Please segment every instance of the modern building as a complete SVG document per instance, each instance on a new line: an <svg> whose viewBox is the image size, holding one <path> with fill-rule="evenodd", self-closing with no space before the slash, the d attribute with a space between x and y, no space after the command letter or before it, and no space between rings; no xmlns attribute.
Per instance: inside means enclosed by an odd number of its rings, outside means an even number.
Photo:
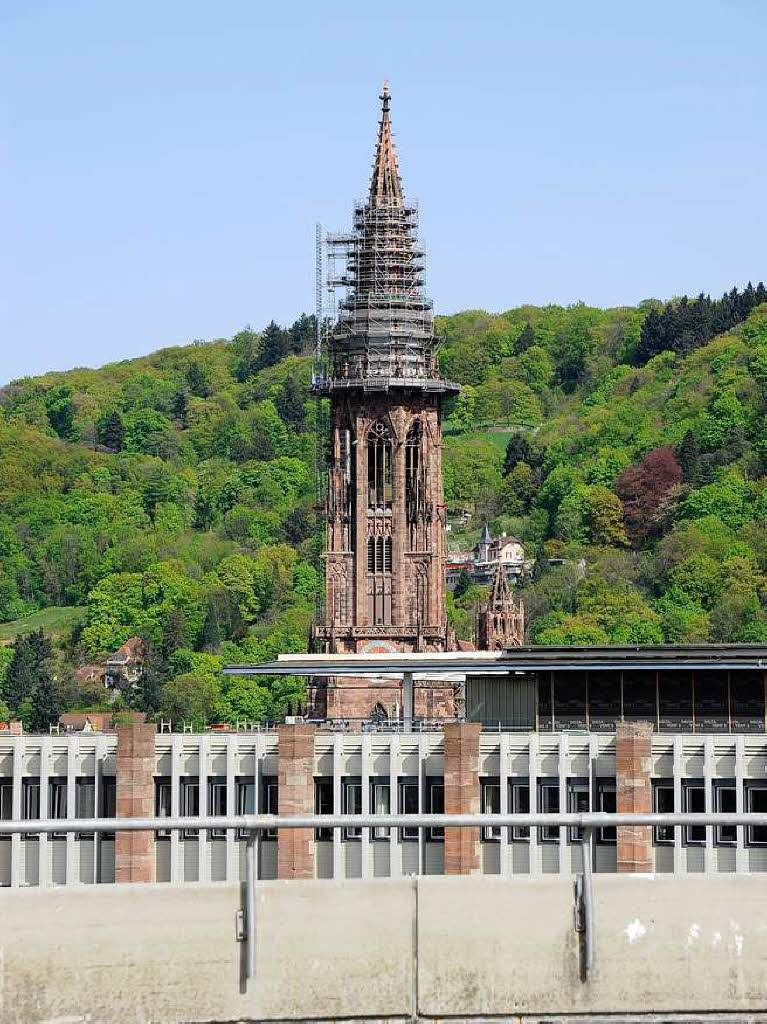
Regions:
<svg viewBox="0 0 767 1024"><path fill-rule="evenodd" d="M157 734L151 724L119 726L116 734L0 735L0 818L115 817L115 833L0 838L0 885L77 885L111 881L236 882L244 877L244 838L234 830L120 833L118 817L274 812L288 815L389 813L510 813L576 811L767 813L766 646L703 646L650 648L522 648L498 652L407 653L396 655L290 655L273 664L233 668L264 674L399 676L405 706L419 703L405 691L445 671L465 677L466 720L423 731L415 718L368 732L335 731L326 724L299 723L261 732ZM394 877L411 874L569 875L581 869L580 833L567 827L457 829L361 828L351 823L343 829L287 830L261 836L257 847L260 878ZM721 825L678 828L641 826L600 829L592 838L592 865L599 872L747 873L767 872L767 827Z"/></svg>

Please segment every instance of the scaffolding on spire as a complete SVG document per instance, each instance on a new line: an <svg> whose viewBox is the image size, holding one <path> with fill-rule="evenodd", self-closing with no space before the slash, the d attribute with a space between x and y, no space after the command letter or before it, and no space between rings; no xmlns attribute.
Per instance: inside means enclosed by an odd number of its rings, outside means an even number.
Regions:
<svg viewBox="0 0 767 1024"><path fill-rule="evenodd" d="M405 199L398 169L390 115L389 83L384 83L381 95L381 115L368 199L355 203L352 232L327 235L328 293L336 316L327 337L327 373L316 376L314 390L323 393L362 386L369 390L410 387L438 393L457 394L460 386L440 377L436 354L441 339L434 335L432 302L423 295L425 252L417 236L418 214L416 203ZM336 308L336 289L342 293Z"/></svg>

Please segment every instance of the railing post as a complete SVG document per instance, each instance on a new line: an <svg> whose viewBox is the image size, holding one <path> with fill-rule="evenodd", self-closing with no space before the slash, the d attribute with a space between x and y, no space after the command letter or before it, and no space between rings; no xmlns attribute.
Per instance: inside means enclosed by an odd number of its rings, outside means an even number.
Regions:
<svg viewBox="0 0 767 1024"><path fill-rule="evenodd" d="M582 888L583 904L584 965L584 980L589 980L594 964L594 914L593 891L592 856L592 838L593 828L588 826L583 828L581 843L583 875L583 884Z"/></svg>
<svg viewBox="0 0 767 1024"><path fill-rule="evenodd" d="M256 953L256 830L250 830L247 835L245 856L246 862L246 880L245 891L246 911L245 915L246 963L246 977L249 981L255 977Z"/></svg>

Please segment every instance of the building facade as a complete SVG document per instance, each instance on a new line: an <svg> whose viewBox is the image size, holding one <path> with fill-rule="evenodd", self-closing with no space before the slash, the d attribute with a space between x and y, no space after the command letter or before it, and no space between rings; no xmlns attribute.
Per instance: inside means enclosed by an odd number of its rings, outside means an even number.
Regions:
<svg viewBox="0 0 767 1024"><path fill-rule="evenodd" d="M450 650L455 644L445 616L445 511L442 481L442 401L460 390L439 374L431 301L423 295L424 252L416 236L417 208L404 197L393 140L388 85L384 85L375 163L367 199L355 207L352 233L327 239L342 252L345 268L337 282L346 292L328 342L326 369L315 378L314 393L330 400L326 514L326 587L324 619L313 629L312 644L314 651L355 653ZM359 719L390 713L397 700L397 687L327 680L310 693L310 711L314 716ZM444 714L452 699L452 688L433 696Z"/></svg>
<svg viewBox="0 0 767 1024"><path fill-rule="evenodd" d="M237 883L245 879L245 837L232 828L131 834L118 831L119 818L140 812L147 816L243 813L318 814L606 811L767 812L767 743L763 723L760 733L657 733L649 722L616 722L615 732L490 732L473 723L450 725L437 733L337 734L308 725L284 726L266 733L156 734L150 725L125 726L117 735L0 736L0 817L6 819L115 817L116 832L0 837L0 886L88 885L114 882ZM580 836L572 828L365 829L351 825L345 829L287 830L262 834L258 842L258 876L263 879L397 877L417 874L570 875L582 870ZM593 869L599 872L760 873L767 871L767 827L715 827L603 829L593 836Z"/></svg>

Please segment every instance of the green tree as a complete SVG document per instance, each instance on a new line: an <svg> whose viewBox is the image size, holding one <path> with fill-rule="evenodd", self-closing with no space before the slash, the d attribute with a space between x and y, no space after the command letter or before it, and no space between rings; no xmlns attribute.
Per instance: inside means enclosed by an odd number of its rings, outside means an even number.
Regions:
<svg viewBox="0 0 767 1024"><path fill-rule="evenodd" d="M470 588L472 584L471 578L467 570L464 567L459 574L459 577L453 592L453 596L455 600L461 599L467 592Z"/></svg>
<svg viewBox="0 0 767 1024"><path fill-rule="evenodd" d="M45 395L45 407L48 420L51 427L59 437L65 440L75 440L77 436L74 423L75 408L71 388L65 384L58 387L50 388Z"/></svg>
<svg viewBox="0 0 767 1024"><path fill-rule="evenodd" d="M212 675L185 673L171 678L163 684L160 693L161 710L164 717L175 723L193 723L199 727L212 720L220 697L220 688L216 678Z"/></svg>

